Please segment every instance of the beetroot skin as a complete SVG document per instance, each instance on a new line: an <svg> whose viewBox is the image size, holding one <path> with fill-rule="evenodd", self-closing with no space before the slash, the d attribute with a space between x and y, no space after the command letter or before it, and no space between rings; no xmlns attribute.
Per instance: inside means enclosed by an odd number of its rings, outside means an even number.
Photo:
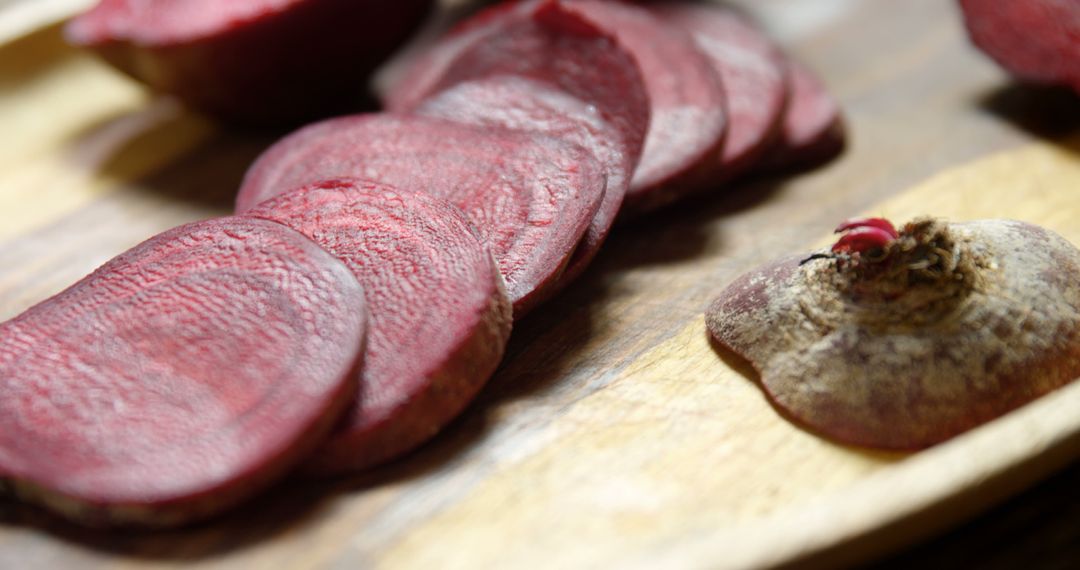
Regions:
<svg viewBox="0 0 1080 570"><path fill-rule="evenodd" d="M230 120L248 123L292 122L328 114L356 105L363 94L368 74L413 32L433 6L433 0L398 0L390 3L377 0L165 0L134 2L127 0L105 0L69 23L66 36L74 44L91 48L117 68L157 90L175 95L192 107Z"/></svg>
<svg viewBox="0 0 1080 570"><path fill-rule="evenodd" d="M1042 84L1067 85L1080 94L1080 4L1074 0L960 0L966 26L974 44L1014 75L1023 80Z"/></svg>
<svg viewBox="0 0 1080 570"><path fill-rule="evenodd" d="M1080 377L1080 251L1059 236L1031 224L1001 219L952 224L924 218L908 224L897 234L868 220L840 229L847 232L834 247L801 260L795 257L774 262L739 278L724 290L709 309L705 320L714 339L752 362L769 397L794 420L816 432L843 443L879 448L909 450L931 446L1003 414Z"/></svg>
<svg viewBox="0 0 1080 570"><path fill-rule="evenodd" d="M320 182L281 194L245 214L279 221L305 234L345 262L364 286L370 314L365 364L360 376L360 393L347 419L307 463L307 471L322 474L342 473L370 467L399 456L430 438L466 406L498 366L511 330L511 308L495 265L462 212L447 202L424 193L399 191L381 184L352 180Z"/></svg>
<svg viewBox="0 0 1080 570"><path fill-rule="evenodd" d="M643 80L633 59L610 36L555 1L522 3L514 13L499 5L463 23L463 30L486 30L486 34L472 34L469 45L462 46L456 34L431 49L457 51L456 58L442 66L440 79L430 84L431 95L413 112L481 125L536 131L568 140L593 152L607 172L607 192L582 244L569 263L561 284L571 281L585 269L603 243L619 211L641 153L649 123L649 106Z"/></svg>
<svg viewBox="0 0 1080 570"><path fill-rule="evenodd" d="M76 284L0 326L0 479L13 494L89 525L174 525L213 515L263 489L306 456L329 432L355 392L355 372L363 345L365 321L364 292L346 266L304 236L281 225L258 219L231 217L186 225L156 236L112 260Z"/></svg>
<svg viewBox="0 0 1080 570"><path fill-rule="evenodd" d="M605 192L604 172L589 152L572 144L538 134L477 127L431 118L380 114L343 117L312 124L281 140L263 154L249 170L237 198L237 212L242 212L262 201L303 184L338 177L362 177L376 179L391 186L416 188L449 201L466 212L495 258L518 318L552 293L555 284L595 215Z"/></svg>
<svg viewBox="0 0 1080 570"><path fill-rule="evenodd" d="M714 187L734 178L754 165L775 140L780 131L788 94L787 64L779 48L757 27L733 9L717 3L680 0L649 5L650 11L665 21L690 32L698 48L707 56L720 77L726 98L729 120L727 136L721 152L715 157L708 179Z"/></svg>

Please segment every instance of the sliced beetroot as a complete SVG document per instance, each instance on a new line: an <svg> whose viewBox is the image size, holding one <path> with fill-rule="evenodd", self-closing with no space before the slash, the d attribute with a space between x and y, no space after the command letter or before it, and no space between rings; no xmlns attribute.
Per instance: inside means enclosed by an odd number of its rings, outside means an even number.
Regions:
<svg viewBox="0 0 1080 570"><path fill-rule="evenodd" d="M804 65L789 59L790 94L779 139L762 166L767 170L801 169L820 165L831 160L843 152L845 145L845 128L839 105L818 77Z"/></svg>
<svg viewBox="0 0 1080 570"><path fill-rule="evenodd" d="M699 50L688 33L655 17L643 8L610 0L566 0L562 3L569 9L582 15L599 28L611 34L631 53L641 69L650 103L651 120L643 154L628 192L625 207L629 213L651 209L673 201L686 193L708 185L706 174L713 158L721 149L727 125L727 116L721 82L707 57Z"/></svg>
<svg viewBox="0 0 1080 570"><path fill-rule="evenodd" d="M891 240L889 228L869 220L843 229L846 237L863 228L885 232L882 240L849 242L850 247L821 251L801 261L796 257L780 260L745 275L724 290L707 312L706 322L714 339L752 362L769 397L794 420L823 435L847 444L894 449L918 449L937 443L1001 415L1080 376L1080 251L1056 234L1024 222L996 220L949 224L925 218L907 225Z"/></svg>
<svg viewBox="0 0 1080 570"><path fill-rule="evenodd" d="M597 114L596 106L568 94L564 91L529 79L505 75L459 83L427 100L414 112L418 115L441 118L483 126L542 133L591 150L590 154L601 162L606 181L606 193L593 216L582 240L574 252L556 285L556 289L576 279L588 266L604 242L620 210L634 170L635 159L640 153L629 152L612 125Z"/></svg>
<svg viewBox="0 0 1080 570"><path fill-rule="evenodd" d="M708 178L712 184L718 185L737 176L756 163L779 133L788 94L787 64L781 51L760 29L733 9L717 3L682 0L651 5L649 10L665 21L690 32L698 48L707 56L721 79L726 98L729 121L727 136Z"/></svg>
<svg viewBox="0 0 1080 570"><path fill-rule="evenodd" d="M430 87L434 93L413 112L474 124L540 132L570 141L593 152L604 166L607 176L607 192L581 246L572 258L561 282L571 281L585 269L605 239L620 208L643 147L649 122L649 104L641 75L631 56L606 34L581 17L569 11L556 1L521 3L532 9L508 17L501 7L477 16L481 23L468 25L467 29L486 29L489 33L476 38L443 69L441 79Z"/></svg>
<svg viewBox="0 0 1080 570"><path fill-rule="evenodd" d="M69 24L65 32L70 42L94 49L114 66L157 90L176 95L193 107L232 120L253 123L291 121L325 115L356 104L363 92L367 75L420 24L434 0L401 0L390 3L374 0L165 0L152 1L104 0Z"/></svg>
<svg viewBox="0 0 1080 570"><path fill-rule="evenodd" d="M112 260L76 284L0 326L0 477L16 495L84 523L99 525L128 524L173 525L213 515L266 487L308 454L332 428L355 391L355 370L362 350L365 321L364 292L346 266L301 234L270 221L233 217L189 224L156 236Z"/></svg>
<svg viewBox="0 0 1080 570"><path fill-rule="evenodd" d="M323 474L336 474L370 467L398 456L430 438L461 411L493 373L502 356L511 328L511 308L494 263L461 210L429 194L398 191L385 185L354 180L319 182L272 198L245 214L279 221L307 235L346 263L364 286L370 314L365 364L360 377L360 394L348 418L310 460L306 469Z"/></svg>
<svg viewBox="0 0 1080 570"><path fill-rule="evenodd" d="M328 120L303 128L282 140L265 152L249 170L237 198L237 212L242 212L271 197L304 184L337 177L361 177L379 181L395 187L419 189L449 201L463 210L475 224L482 241L492 253L506 284L516 316L520 316L552 293L556 282L593 219L605 193L604 171L588 151L566 142L541 135L497 129L484 129L437 119L384 114L351 116Z"/></svg>
<svg viewBox="0 0 1080 570"><path fill-rule="evenodd" d="M391 69L379 97L385 109L394 112L406 112L412 110L433 93L448 69L461 54L479 41L495 32L502 26L528 17L541 0L528 0L520 2L507 1L485 9L456 24L446 34L415 52L396 57L388 65Z"/></svg>
<svg viewBox="0 0 1080 570"><path fill-rule="evenodd" d="M1067 85L1080 94L1080 4L1074 0L960 0L968 32L974 44L1018 78L1035 83Z"/></svg>

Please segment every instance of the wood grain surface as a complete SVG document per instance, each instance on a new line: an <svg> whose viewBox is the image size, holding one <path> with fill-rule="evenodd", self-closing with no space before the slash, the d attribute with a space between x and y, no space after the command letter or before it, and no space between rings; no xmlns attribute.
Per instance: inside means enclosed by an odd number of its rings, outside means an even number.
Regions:
<svg viewBox="0 0 1080 570"><path fill-rule="evenodd" d="M701 313L714 295L736 276L766 259L819 245L837 221L864 211L904 219L928 212L955 218L1014 217L1042 223L1079 244L1080 144L1075 96L1016 86L967 44L954 3L937 0L764 1L743 3L834 89L845 109L852 140L847 154L827 168L797 176L755 178L618 230L582 280L517 327L505 363L475 405L442 436L404 460L362 476L318 484L288 481L241 511L197 528L160 533L99 533L74 528L31 508L0 502L0 568L197 566L214 568L495 567L740 567L790 564L827 566L865 561L945 529L1062 467L1080 453L1080 383L951 442L909 457L839 447L789 425L768 405L747 369L717 357L706 340ZM7 41L0 53L0 317L11 317L149 235L187 221L226 213L246 165L278 135L231 132L144 91L88 56L64 46L56 25ZM917 549L892 562L900 565L935 559Z"/></svg>

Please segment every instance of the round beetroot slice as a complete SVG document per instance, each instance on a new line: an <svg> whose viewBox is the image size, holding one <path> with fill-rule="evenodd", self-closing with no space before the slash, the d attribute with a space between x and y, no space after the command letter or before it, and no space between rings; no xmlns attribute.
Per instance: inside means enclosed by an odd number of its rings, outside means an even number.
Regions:
<svg viewBox="0 0 1080 570"><path fill-rule="evenodd" d="M416 55L402 62L392 61L398 68L379 96L385 109L392 112L406 112L412 110L434 91L436 86L459 55L503 25L525 17L535 8L536 0L521 2L503 2L475 14L461 22Z"/></svg>
<svg viewBox="0 0 1080 570"><path fill-rule="evenodd" d="M236 200L239 213L270 197L307 183L333 178L356 177L377 180L391 186L418 189L447 200L464 211L495 258L518 317L549 296L600 205L606 188L603 170L590 153L579 147L550 137L501 129L484 129L438 119L383 114L350 116L324 121L299 130L267 150L249 170Z"/></svg>
<svg viewBox="0 0 1080 570"><path fill-rule="evenodd" d="M649 10L665 21L691 32L696 44L709 59L721 79L726 97L729 120L727 136L709 177L713 185L732 179L755 163L778 135L787 100L788 85L787 68L781 51L763 32L733 9L711 2L684 1L650 5Z"/></svg>
<svg viewBox="0 0 1080 570"><path fill-rule="evenodd" d="M160 91L173 94L191 106L229 120L248 123L289 122L327 114L356 105L363 94L367 75L414 31L430 11L434 0L404 0L388 3L377 0L203 0L102 0L98 5L70 22L65 31L70 42L92 49L122 71Z"/></svg>
<svg viewBox="0 0 1080 570"><path fill-rule="evenodd" d="M365 364L360 377L360 394L348 419L311 458L306 468L315 473L334 474L367 468L400 455L426 441L461 411L493 373L502 356L511 329L511 308L493 261L462 212L439 198L423 193L404 192L376 183L354 180L336 180L316 183L278 196L257 206L246 215L277 220L305 234L347 263L364 287L370 314Z"/></svg>
<svg viewBox="0 0 1080 570"><path fill-rule="evenodd" d="M967 29L972 40L978 47L1011 73L1024 80L1048 84L1065 84L1080 93L1080 4L1073 0L960 0Z"/></svg>
<svg viewBox="0 0 1080 570"><path fill-rule="evenodd" d="M158 235L115 258L68 289L0 326L0 474L16 495L88 524L174 525L215 514L266 487L309 453L335 425L355 391L355 371L362 353L366 313L362 288L346 266L307 238L279 224L263 220L233 217L189 224Z"/></svg>
<svg viewBox="0 0 1080 570"><path fill-rule="evenodd" d="M779 139L763 163L763 168L771 170L817 166L839 155L845 147L845 129L839 105L818 77L810 70L801 64L789 59L790 93Z"/></svg>
<svg viewBox="0 0 1080 570"><path fill-rule="evenodd" d="M491 78L462 82L425 101L414 113L418 115L444 118L467 123L543 133L588 149L601 162L606 178L606 191L586 230L585 234L558 280L557 289L570 282L584 271L601 247L617 217L633 172L633 158L625 149L613 127L596 113L596 107L560 90L532 80L511 76L497 76Z"/></svg>
<svg viewBox="0 0 1080 570"><path fill-rule="evenodd" d="M748 273L727 287L709 308L705 319L711 335L721 344L748 359L761 376L761 382L769 397L795 421L839 442L870 447L907 450L928 447L1002 415L1080 376L1080 289L1074 276L1080 271L1080 252L1060 236L1031 224L1008 220L984 220L947 225L954 245L939 261L968 273L952 283L971 283L970 292L933 298L916 289L881 303L861 290L858 298L846 295L835 285L844 279L834 260L787 258Z"/></svg>
<svg viewBox="0 0 1080 570"><path fill-rule="evenodd" d="M503 76L522 78L557 89L594 107L592 114L611 124L613 133L624 146L626 156L636 168L645 145L651 117L651 109L647 84L633 55L611 34L557 0L523 2L522 7L532 7L517 18L510 20L497 19L498 25L457 56L432 88L432 95L466 81ZM477 16L483 21L492 19L482 13Z"/></svg>
<svg viewBox="0 0 1080 570"><path fill-rule="evenodd" d="M611 33L621 45L631 53L641 70L650 104L651 119L643 153L626 198L626 210L633 211L652 208L671 201L708 183L703 174L722 146L727 125L726 105L721 81L708 59L697 47L688 33L657 18L643 8L609 0L564 0L563 5L582 15L601 29Z"/></svg>
<svg viewBox="0 0 1080 570"><path fill-rule="evenodd" d="M569 282L582 272L602 245L619 211L642 151L649 123L649 105L642 78L633 58L604 31L554 1L523 3L533 9L510 18L497 20L498 25L460 52L444 70L440 81L432 86L433 93L413 112L481 125L536 131L565 139L592 151L605 167L608 190L582 244L572 258L561 282ZM484 21L495 20L483 13L478 16Z"/></svg>

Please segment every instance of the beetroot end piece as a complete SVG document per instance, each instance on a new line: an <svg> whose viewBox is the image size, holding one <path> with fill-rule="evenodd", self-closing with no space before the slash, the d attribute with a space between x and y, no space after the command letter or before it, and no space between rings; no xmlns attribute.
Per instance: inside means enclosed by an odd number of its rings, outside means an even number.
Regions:
<svg viewBox="0 0 1080 570"><path fill-rule="evenodd" d="M1028 223L994 219L952 225L925 218L906 225L899 238L905 244L885 259L866 265L838 259L789 259L746 274L722 292L705 316L711 335L749 361L760 372L763 389L786 416L825 437L848 444L894 450L915 450L939 443L1004 414L1080 376L1080 292L1073 277L1080 271L1080 252L1060 236ZM903 265L909 273L889 269Z"/></svg>
<svg viewBox="0 0 1080 570"><path fill-rule="evenodd" d="M375 0L247 0L224 2L209 0L174 0L152 4L102 0L98 5L69 22L65 30L68 41L93 50L118 69L158 91L174 95L189 106L230 122L249 125L290 124L355 108L364 101L367 76L422 23L434 5L434 0L401 0L389 4Z"/></svg>

